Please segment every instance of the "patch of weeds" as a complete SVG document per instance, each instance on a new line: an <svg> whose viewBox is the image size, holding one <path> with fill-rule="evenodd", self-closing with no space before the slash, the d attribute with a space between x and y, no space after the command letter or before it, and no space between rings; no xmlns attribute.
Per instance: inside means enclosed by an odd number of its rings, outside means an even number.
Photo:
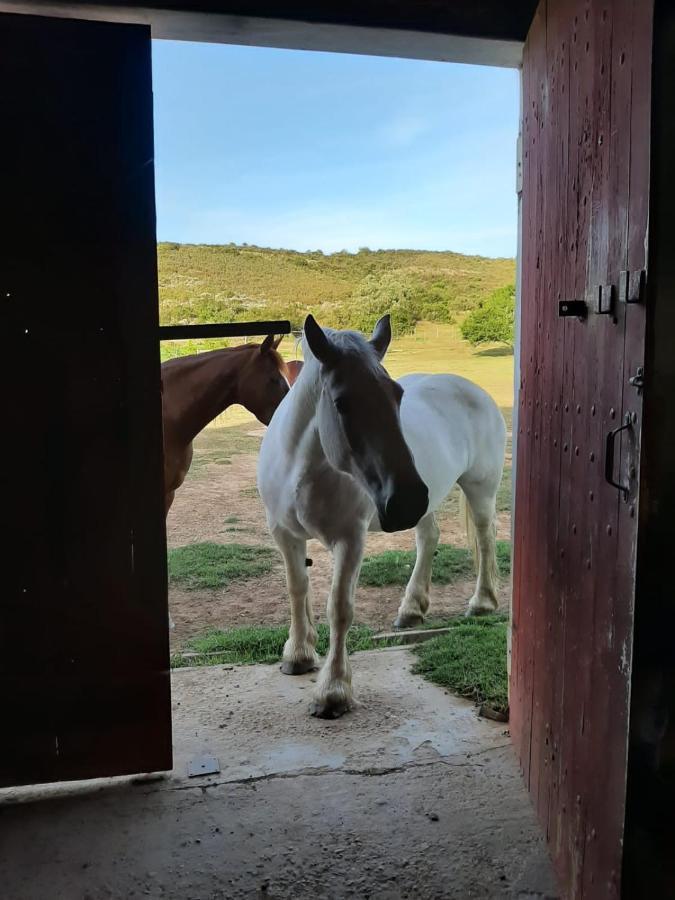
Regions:
<svg viewBox="0 0 675 900"><path fill-rule="evenodd" d="M267 547L246 546L237 544L224 545L208 542L202 542L172 549L168 552L168 570L170 582L178 584L190 591L205 588L220 588L236 580L256 577L270 572L279 562L278 554L272 549Z"/></svg>
<svg viewBox="0 0 675 900"><path fill-rule="evenodd" d="M241 489L239 493L243 497L260 499L259 491L258 490L257 485L254 485Z"/></svg>
<svg viewBox="0 0 675 900"><path fill-rule="evenodd" d="M416 555L415 551L384 551L364 558L360 578L360 585L378 587L386 585L405 585L408 581L415 563ZM432 564L432 583L441 584L449 584L463 577L470 577L474 572L474 564L472 552L466 548L458 548L444 544L440 544ZM501 576L507 575L510 571L510 543L505 541L497 541L497 558Z"/></svg>
<svg viewBox="0 0 675 900"><path fill-rule="evenodd" d="M506 663L506 649L508 617L504 614L473 618L464 617L452 620L446 624L453 628L450 632L414 646L413 651L419 658L412 671L422 675L427 679L479 704L485 703L497 711L504 712L508 707L508 681Z"/></svg>
<svg viewBox="0 0 675 900"><path fill-rule="evenodd" d="M194 442L194 454L190 469L190 474L198 474L211 465L230 465L234 456L247 453L256 453L260 445L260 440L246 433L241 426L223 428L213 427L204 429L197 437Z"/></svg>
<svg viewBox="0 0 675 900"><path fill-rule="evenodd" d="M197 657L184 657L179 654L173 656L172 667L199 666L225 664L269 664L277 662L281 659L284 645L288 637L288 626L252 626L234 628L226 631L220 630L211 630L202 636L191 639L184 649L199 654ZM376 630L364 625L354 625L347 634L347 649L349 653L400 644L400 639L394 638L384 644L380 641L376 646L372 639ZM317 652L323 656L327 651L329 642L329 630L327 625L321 623L317 628Z"/></svg>

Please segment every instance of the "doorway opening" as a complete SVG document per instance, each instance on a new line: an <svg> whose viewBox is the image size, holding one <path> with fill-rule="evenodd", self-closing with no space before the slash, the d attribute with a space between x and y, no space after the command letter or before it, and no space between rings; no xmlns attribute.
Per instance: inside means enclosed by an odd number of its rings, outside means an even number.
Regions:
<svg viewBox="0 0 675 900"><path fill-rule="evenodd" d="M520 82L517 71L425 61L257 48L155 41L153 45L158 207L160 319L163 326L268 320L289 320L293 332L278 347L291 367L301 361L300 335L306 314L312 313L321 325L370 332L381 315L391 313L393 340L383 364L394 378L418 372L462 375L486 390L505 415L508 439L503 477L497 493L496 528L500 584L494 626L500 637L476 648L479 657L505 645L510 597L510 532L517 205L515 178ZM217 416L195 437L192 464L167 517L173 662L175 666L277 661L287 636L288 612L282 561L271 538L256 484L257 454L266 427L238 403ZM366 648L406 639L388 637L415 561L415 537L409 532L369 535L356 598L352 646ZM440 539L432 567L431 605L423 627L450 628L462 621L475 586L474 563L460 510L460 491L455 487L437 511ZM325 601L330 591L331 555L318 541L308 548L314 610L323 650L327 642ZM485 683L494 677L491 662L471 683L451 684L501 716L508 706L505 664L500 660L497 690ZM162 361L223 347L222 339L162 343ZM230 347L262 337L228 341Z"/></svg>

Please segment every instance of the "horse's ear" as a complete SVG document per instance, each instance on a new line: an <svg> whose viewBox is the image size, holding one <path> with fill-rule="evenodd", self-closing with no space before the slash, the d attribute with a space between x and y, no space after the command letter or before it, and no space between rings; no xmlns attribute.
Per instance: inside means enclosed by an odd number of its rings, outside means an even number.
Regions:
<svg viewBox="0 0 675 900"><path fill-rule="evenodd" d="M318 361L327 366L331 366L336 362L338 354L336 350L322 329L310 313L305 320L304 329L304 334L312 354L316 357Z"/></svg>
<svg viewBox="0 0 675 900"><path fill-rule="evenodd" d="M274 334L268 334L260 347L260 352L264 354L268 352L274 348Z"/></svg>
<svg viewBox="0 0 675 900"><path fill-rule="evenodd" d="M371 346L373 346L380 360L384 357L391 341L392 337L390 319L390 315L386 314L379 319L374 328L370 341Z"/></svg>

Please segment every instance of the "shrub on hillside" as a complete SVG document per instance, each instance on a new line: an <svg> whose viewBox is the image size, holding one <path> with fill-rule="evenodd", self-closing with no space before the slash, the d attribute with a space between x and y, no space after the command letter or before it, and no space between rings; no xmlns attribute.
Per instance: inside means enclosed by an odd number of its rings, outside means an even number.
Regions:
<svg viewBox="0 0 675 900"><path fill-rule="evenodd" d="M416 296L416 287L410 279L398 272L377 275L369 275L358 285L351 298L342 311L342 316L345 320L343 327L349 327L367 333L371 331L379 318L386 313L390 313L393 332L398 335L414 332L416 323L422 318Z"/></svg>
<svg viewBox="0 0 675 900"><path fill-rule="evenodd" d="M474 346L484 343L503 343L512 348L514 341L515 317L515 285L509 285L495 291L465 318L461 326L462 337Z"/></svg>

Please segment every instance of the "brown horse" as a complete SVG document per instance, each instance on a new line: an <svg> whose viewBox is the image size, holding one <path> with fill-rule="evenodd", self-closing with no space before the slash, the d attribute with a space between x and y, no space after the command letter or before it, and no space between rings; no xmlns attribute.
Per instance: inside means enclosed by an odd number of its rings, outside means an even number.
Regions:
<svg viewBox="0 0 675 900"><path fill-rule="evenodd" d="M287 366L289 383L292 387L298 377L303 366L303 361L299 360L292 360L287 362Z"/></svg>
<svg viewBox="0 0 675 900"><path fill-rule="evenodd" d="M267 425L280 402L288 392L290 380L287 366L277 350L281 337L276 340L270 334L262 344L249 344L182 357L165 362L162 366L162 388L164 455L165 510L168 515L176 490L181 486L189 470L193 454L192 441L203 428L230 405L239 403L255 415L260 422Z"/></svg>

